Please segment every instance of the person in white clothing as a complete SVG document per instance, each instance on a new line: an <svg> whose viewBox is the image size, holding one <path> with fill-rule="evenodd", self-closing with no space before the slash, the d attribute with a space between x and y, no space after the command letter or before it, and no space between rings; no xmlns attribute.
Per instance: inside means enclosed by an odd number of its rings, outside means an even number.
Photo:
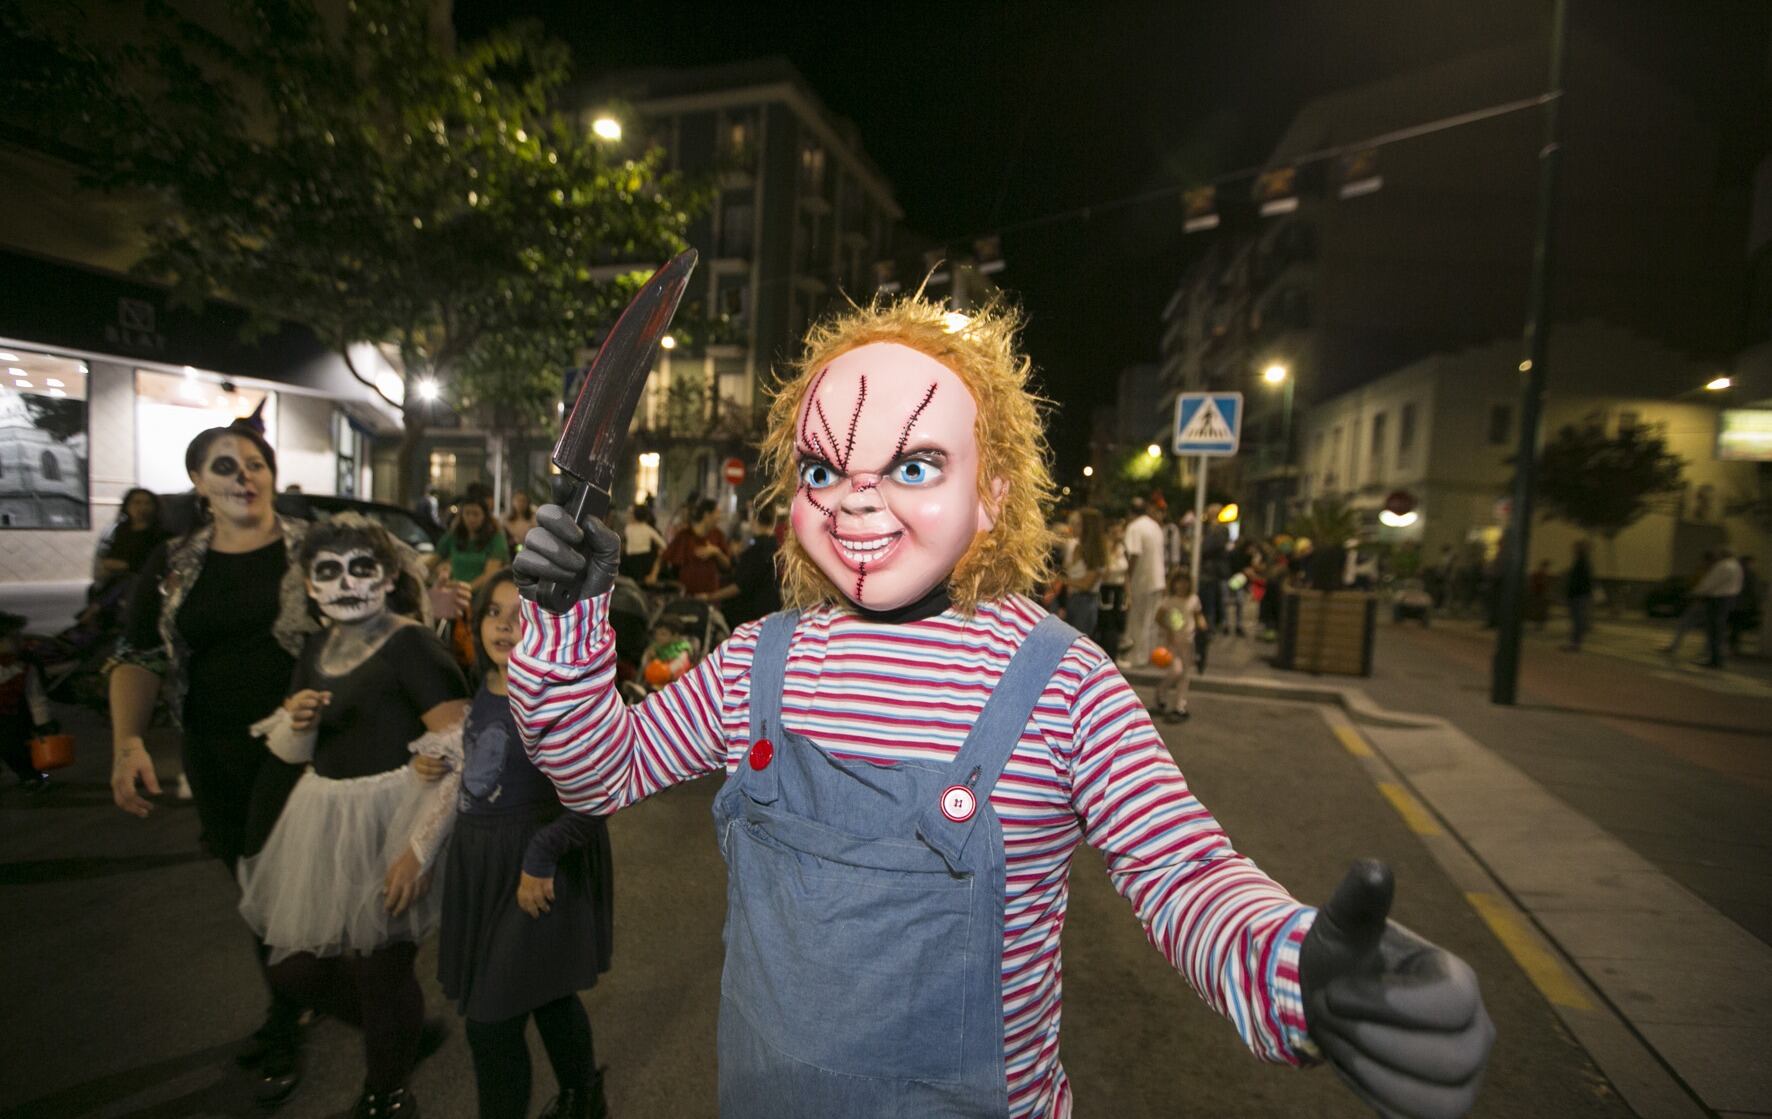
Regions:
<svg viewBox="0 0 1772 1119"><path fill-rule="evenodd" d="M1142 666L1149 662L1153 646L1153 625L1157 603L1162 595L1167 567L1162 529L1146 510L1143 499L1135 498L1133 504L1134 519L1126 527L1125 548L1130 564L1128 580L1129 605L1126 639L1130 642L1129 665Z"/></svg>
<svg viewBox="0 0 1772 1119"><path fill-rule="evenodd" d="M1743 572L1740 564L1728 548L1720 548L1716 559L1694 588L1693 597L1702 605L1707 643L1707 658L1701 663L1708 667L1721 669L1724 665L1724 652L1727 646L1727 620L1730 609L1743 587Z"/></svg>

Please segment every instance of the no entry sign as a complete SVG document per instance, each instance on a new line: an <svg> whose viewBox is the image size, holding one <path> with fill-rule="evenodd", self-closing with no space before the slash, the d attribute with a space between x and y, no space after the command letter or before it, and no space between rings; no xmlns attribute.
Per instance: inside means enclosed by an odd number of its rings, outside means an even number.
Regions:
<svg viewBox="0 0 1772 1119"><path fill-rule="evenodd" d="M746 475L745 463L737 457L730 457L723 464L723 477L726 483L736 487L744 482Z"/></svg>

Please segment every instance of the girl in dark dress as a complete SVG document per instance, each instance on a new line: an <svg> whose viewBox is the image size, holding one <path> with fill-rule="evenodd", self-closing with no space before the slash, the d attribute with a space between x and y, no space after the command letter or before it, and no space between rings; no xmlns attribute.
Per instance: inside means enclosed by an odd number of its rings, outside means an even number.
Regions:
<svg viewBox="0 0 1772 1119"><path fill-rule="evenodd" d="M473 613L476 650L484 681L470 710L464 735L465 765L452 853L446 871L439 959L440 985L465 1017L475 1066L481 1119L521 1119L527 1114L532 1078L524 1028L533 1015L561 1092L543 1113L544 1119L600 1119L606 1115L601 1073L595 1070L590 1021L576 992L591 987L610 964L612 937L612 862L606 820L563 812L550 782L527 760L507 700L505 668L518 636L519 597L509 571L495 575L476 597Z"/></svg>
<svg viewBox="0 0 1772 1119"><path fill-rule="evenodd" d="M287 701L252 728L281 760L306 767L262 849L240 860L241 913L270 948L272 985L288 997L362 1026L367 1076L353 1119L417 1119L417 1106L406 1085L418 1056L424 1000L413 969L418 943L436 929L440 899L428 889L453 821L467 687L448 653L421 619L425 597L417 557L374 522L350 513L311 528L289 578L304 581L307 593L329 624L303 648ZM426 780L408 765L414 752L455 763L443 779Z"/></svg>

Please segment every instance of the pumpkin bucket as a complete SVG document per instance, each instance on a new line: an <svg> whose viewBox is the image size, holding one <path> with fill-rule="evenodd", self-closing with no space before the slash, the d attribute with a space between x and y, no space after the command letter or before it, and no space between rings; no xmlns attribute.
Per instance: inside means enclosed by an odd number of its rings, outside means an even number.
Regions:
<svg viewBox="0 0 1772 1119"><path fill-rule="evenodd" d="M59 769L72 765L75 759L75 741L73 736L68 734L56 734L33 738L30 743L32 767L40 771Z"/></svg>

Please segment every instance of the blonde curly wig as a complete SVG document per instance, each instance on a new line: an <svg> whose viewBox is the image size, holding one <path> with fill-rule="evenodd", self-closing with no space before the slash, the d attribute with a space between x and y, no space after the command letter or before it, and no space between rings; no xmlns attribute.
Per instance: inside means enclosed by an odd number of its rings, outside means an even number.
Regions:
<svg viewBox="0 0 1772 1119"><path fill-rule="evenodd" d="M1042 412L1046 404L1028 389L1031 361L1017 349L1020 313L996 300L965 319L919 294L896 300L876 299L816 323L807 334L802 355L775 386L761 458L768 484L758 501L790 505L797 487L796 421L816 373L842 354L873 343L897 343L942 362L969 388L977 407L975 434L981 457L977 482L980 499L995 512L994 527L977 535L949 578L952 605L969 616L979 603L1015 593L1030 593L1049 573L1052 543L1043 512L1055 498ZM849 602L789 533L782 555L784 605L797 608ZM996 478L1008 483L1000 503L991 490Z"/></svg>

